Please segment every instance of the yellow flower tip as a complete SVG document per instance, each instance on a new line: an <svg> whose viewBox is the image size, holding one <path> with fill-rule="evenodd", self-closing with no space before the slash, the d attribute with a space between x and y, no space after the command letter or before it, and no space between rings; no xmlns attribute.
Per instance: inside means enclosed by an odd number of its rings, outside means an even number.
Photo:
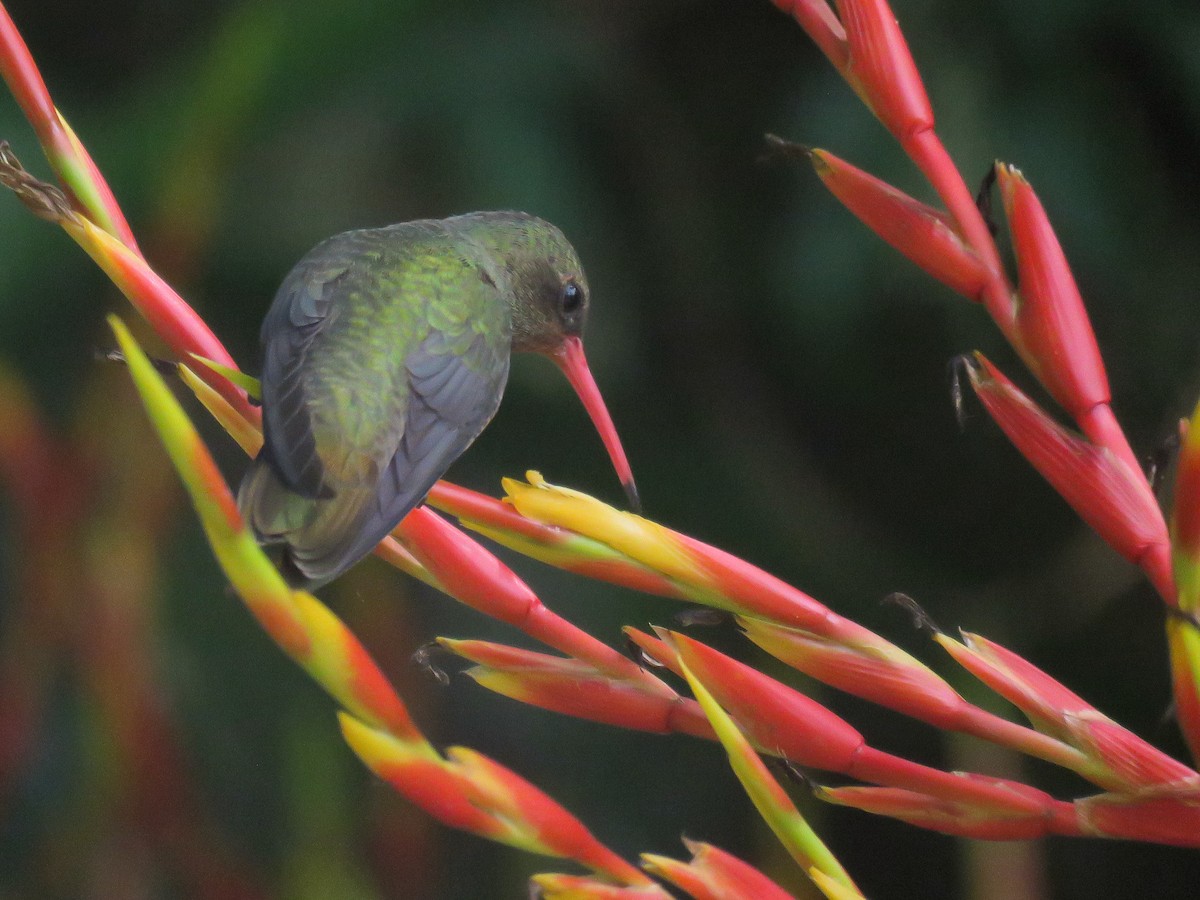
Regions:
<svg viewBox="0 0 1200 900"><path fill-rule="evenodd" d="M599 542L666 577L687 583L703 583L708 579L685 544L670 530L638 515L620 510L584 493L548 483L537 472L529 472L530 483L505 480L506 499L521 515L541 523L570 531Z"/></svg>
<svg viewBox="0 0 1200 900"><path fill-rule="evenodd" d="M643 853L639 856L642 868L654 875L665 877L667 872L679 864L676 860L660 855L648 853Z"/></svg>
<svg viewBox="0 0 1200 900"><path fill-rule="evenodd" d="M396 758L400 743L396 738L370 726L351 714L340 710L337 714L340 728L344 738L350 747L371 770L377 771L380 766Z"/></svg>
<svg viewBox="0 0 1200 900"><path fill-rule="evenodd" d="M959 643L971 650L977 652L986 652L986 646L981 645L978 634L960 629L959 630L959 641L955 641L953 638L947 637L943 644L944 647L947 643Z"/></svg>
<svg viewBox="0 0 1200 900"><path fill-rule="evenodd" d="M377 758L378 754L371 752L378 744L378 734L351 714L339 710L337 714L338 724L344 739L353 751L365 762L370 766L369 759Z"/></svg>
<svg viewBox="0 0 1200 900"><path fill-rule="evenodd" d="M116 336L119 343L124 344L133 340L127 327L117 314L109 312L106 316L106 321L110 328Z"/></svg>
<svg viewBox="0 0 1200 900"><path fill-rule="evenodd" d="M261 380L239 370L222 364L194 352L188 354L195 362L216 373L243 390L253 399L261 400Z"/></svg>
<svg viewBox="0 0 1200 900"><path fill-rule="evenodd" d="M441 762L435 748L419 736L407 739L370 726L350 713L340 710L337 714L339 727L348 746L372 772L380 774L391 766L402 766L416 761Z"/></svg>
<svg viewBox="0 0 1200 900"><path fill-rule="evenodd" d="M486 756L468 747L461 745L454 745L444 749L444 755L447 760L466 772L485 777L491 777L493 770L492 766L488 765L490 761Z"/></svg>
<svg viewBox="0 0 1200 900"><path fill-rule="evenodd" d="M811 880L822 892L828 900L862 900L864 895L855 888L837 880L814 866L807 869L806 873Z"/></svg>
<svg viewBox="0 0 1200 900"><path fill-rule="evenodd" d="M944 632L938 632L932 633L931 638L946 650L953 652L953 648L962 646L962 643ZM963 633L964 640L967 636L966 633Z"/></svg>
<svg viewBox="0 0 1200 900"><path fill-rule="evenodd" d="M652 630L658 638L669 646L673 651L677 649L674 639L674 632L664 627L655 625L651 625Z"/></svg>

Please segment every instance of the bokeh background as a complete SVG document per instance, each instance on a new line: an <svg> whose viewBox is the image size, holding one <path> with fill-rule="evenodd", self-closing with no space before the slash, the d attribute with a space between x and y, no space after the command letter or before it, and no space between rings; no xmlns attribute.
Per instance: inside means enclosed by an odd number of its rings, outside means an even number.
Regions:
<svg viewBox="0 0 1200 900"><path fill-rule="evenodd" d="M110 180L152 262L192 301L247 369L257 371L257 325L283 273L316 241L339 230L484 208L523 208L559 223L582 252L595 296L588 351L654 518L755 561L913 651L976 694L881 597L906 590L942 624L980 631L1029 656L1116 718L1177 755L1158 606L1142 581L1078 523L969 399L965 430L954 423L947 362L980 348L1016 377L1021 370L983 313L930 281L843 212L802 165L758 162L765 130L828 149L925 198L913 169L795 25L764 0L442 0L111 0L16 0L8 4L58 102ZM230 595L118 365L94 360L111 342L102 315L129 308L64 234L0 199L0 898L522 897L527 874L555 866L439 829L366 774L337 737L331 702L286 662ZM996 156L1019 165L1041 193L1074 265L1108 363L1118 412L1136 448L1150 455L1194 404L1200 384L1200 9L1194 1L897 0L895 7L932 94L942 136L973 184ZM324 592L391 673L435 741L471 744L533 778L621 852L681 855L680 834L717 843L758 863L802 894L805 889L754 817L715 745L622 732L523 708L457 677L444 689L408 661L434 635L520 638L371 560ZM806 805L819 829L871 897L1194 897L1200 862L1195 852L1060 838L1032 845L972 846L858 813ZM565 382L541 360L517 361L500 415L450 476L485 492L527 468L619 503L606 456ZM1087 793L1082 783L830 695L874 743L930 763L1017 775L1065 797ZM676 606L511 560L550 606L613 642L622 623L668 622ZM0 96L0 132L37 174L48 172L13 102ZM245 465L227 437L203 423L230 479ZM705 636L765 666L728 628Z"/></svg>

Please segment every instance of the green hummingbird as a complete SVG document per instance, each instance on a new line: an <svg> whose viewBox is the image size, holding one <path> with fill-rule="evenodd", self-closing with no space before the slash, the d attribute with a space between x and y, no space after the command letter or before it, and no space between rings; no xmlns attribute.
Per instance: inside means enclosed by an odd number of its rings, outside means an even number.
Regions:
<svg viewBox="0 0 1200 900"><path fill-rule="evenodd" d="M521 212L478 212L440 220L422 220L335 235L314 247L286 276L262 324L262 397L264 445L238 488L238 507L262 544L279 546L281 571L294 586L314 589L334 579L366 555L411 511L489 423L501 402L513 351L546 355L562 369L590 414L634 507L638 500L630 467L584 356L581 336L589 306L589 288L576 252L557 226Z"/></svg>

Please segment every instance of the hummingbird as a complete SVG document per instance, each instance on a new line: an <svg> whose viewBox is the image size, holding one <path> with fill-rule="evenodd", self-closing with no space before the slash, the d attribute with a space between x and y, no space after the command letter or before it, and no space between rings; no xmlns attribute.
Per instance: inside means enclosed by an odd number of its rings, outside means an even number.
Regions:
<svg viewBox="0 0 1200 900"><path fill-rule="evenodd" d="M532 352L551 358L567 376L597 429L632 505L638 507L636 486L617 433L586 362L581 337L589 309L589 288L575 249L556 226L524 212L475 213L346 232L319 243L287 274L261 326L263 447L240 483L237 505L262 545L278 548L280 569L291 585L311 590L329 583L369 553L423 499L449 466L472 444L496 413L506 384L512 352Z"/></svg>

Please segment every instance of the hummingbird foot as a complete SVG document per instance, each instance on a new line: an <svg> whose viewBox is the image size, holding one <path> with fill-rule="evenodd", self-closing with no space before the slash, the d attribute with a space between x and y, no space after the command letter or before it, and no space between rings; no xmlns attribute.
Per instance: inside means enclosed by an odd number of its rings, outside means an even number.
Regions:
<svg viewBox="0 0 1200 900"><path fill-rule="evenodd" d="M119 350L115 348L110 349L98 348L94 351L95 360L106 362L113 362L123 364L127 362L125 355ZM174 361L156 357L150 357L150 361L156 371L167 376L177 375L179 370L179 364Z"/></svg>

